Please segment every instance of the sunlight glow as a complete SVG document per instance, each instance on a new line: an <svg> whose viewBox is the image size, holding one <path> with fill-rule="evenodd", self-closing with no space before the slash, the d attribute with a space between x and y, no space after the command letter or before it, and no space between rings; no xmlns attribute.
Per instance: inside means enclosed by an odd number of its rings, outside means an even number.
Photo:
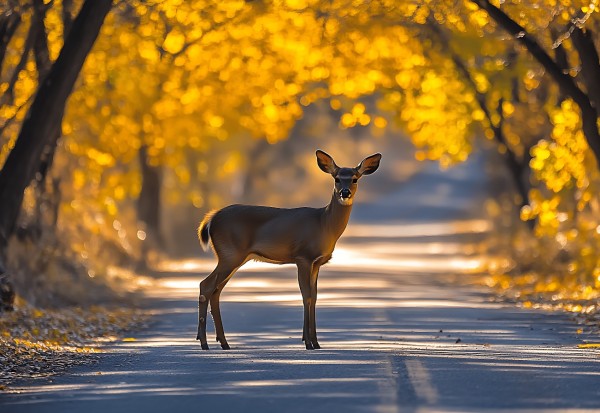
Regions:
<svg viewBox="0 0 600 413"><path fill-rule="evenodd" d="M351 224L345 233L346 236L367 237L405 237L428 236L433 236L474 233L482 233L492 230L492 223L484 219L470 219L468 220L460 220L437 222L431 222L415 224L398 223L384 224L380 225L374 224Z"/></svg>
<svg viewBox="0 0 600 413"><path fill-rule="evenodd" d="M422 258L401 255L402 251L398 251L398 255L379 256L373 255L368 252L359 251L340 246L335 251L331 263L340 267L363 268L372 268L379 272L382 270L394 271L392 270L400 271L405 270L433 272L473 272L480 271L483 267L483 258L454 257L430 255L426 255Z"/></svg>
<svg viewBox="0 0 600 413"><path fill-rule="evenodd" d="M409 292L394 288L400 277L407 277L423 273L457 276L480 273L486 267L486 256L480 244L472 240L468 242L454 241L439 241L438 235L458 232L479 233L489 229L489 222L482 219L418 224L374 226L357 225L349 227L349 236L341 239L330 262L320 269L318 307L380 308L429 306L443 308L457 308L465 303L452 297L438 297L432 299L419 293L412 297ZM220 300L227 302L275 303L286 306L300 306L301 302L295 265L276 265L264 262L250 261L241 267L236 275L228 284ZM182 271L190 273L189 277L166 277L160 280L156 295L166 296L171 292L196 300L200 281L216 266L216 260L198 260L174 261L163 265L162 271ZM478 301L470 304L479 308L489 308L492 304ZM371 236L374 231L376 235L376 241L361 242L362 236ZM426 237L420 241L413 237ZM430 237L437 241L427 242ZM381 241L381 237L390 239Z"/></svg>
<svg viewBox="0 0 600 413"><path fill-rule="evenodd" d="M210 272L214 267L216 263L216 259L212 258L207 259L179 260L164 260L159 263L156 267L157 271L164 272ZM199 249L200 252L200 246Z"/></svg>

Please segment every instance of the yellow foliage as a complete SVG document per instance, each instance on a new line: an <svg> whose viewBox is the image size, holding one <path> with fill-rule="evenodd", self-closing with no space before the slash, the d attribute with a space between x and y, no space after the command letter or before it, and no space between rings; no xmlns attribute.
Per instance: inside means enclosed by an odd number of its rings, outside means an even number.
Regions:
<svg viewBox="0 0 600 413"><path fill-rule="evenodd" d="M286 138L307 107L323 99L339 114L340 128L367 126L375 136L391 125L399 125L417 147L416 158L437 160L444 167L466 160L477 136L495 139L493 128L502 128L506 141L498 145L498 150L525 159L530 148L533 184L529 205L519 211L523 220L536 220L536 235L555 240L562 233L579 261L572 271L592 273L599 265L589 257L599 243L597 212L599 185L598 169L582 132L581 117L576 105L568 98L556 109L558 91L549 85L537 65L521 53L514 57L514 43L496 32L494 21L471 1L369 2L353 1L284 0L269 2L195 0L137 1L116 4L117 11L109 15L70 98L63 124L64 135L56 160L65 172L64 183L74 189L64 197L65 222L87 210L90 218L85 221L91 231L97 231L98 216L111 222L121 213L120 207L138 195L141 186L136 160L141 145L147 146L151 164L172 169L182 191L190 191L194 180L214 172L207 165L188 159L191 151L206 156L217 142L255 137L274 143ZM558 27L561 34L574 16L581 16L581 25L598 22L598 8L587 2L536 0L529 3L513 0L503 2L503 8L550 50L554 45L550 29ZM14 117L15 125L4 129L0 163L13 146L22 118L38 83L35 61L31 57L15 85L14 103L0 105L0 125ZM46 20L50 57L55 60L62 46L61 1L50 3ZM7 68L17 66L32 14L23 14L24 23L6 51ZM220 176L230 176L244 166L244 157L237 152L218 166ZM437 24L447 36L448 48L421 32L428 24ZM191 194L194 205L211 204L211 195ZM457 70L456 61L461 61L472 76L468 80ZM570 57L577 57L567 38L560 39ZM0 93L7 91L7 70L0 79ZM578 235L571 240L571 230L576 229Z"/></svg>
<svg viewBox="0 0 600 413"><path fill-rule="evenodd" d="M170 53L175 54L181 51L185 44L186 40L184 34L177 30L171 30L166 37L163 43L164 50Z"/></svg>

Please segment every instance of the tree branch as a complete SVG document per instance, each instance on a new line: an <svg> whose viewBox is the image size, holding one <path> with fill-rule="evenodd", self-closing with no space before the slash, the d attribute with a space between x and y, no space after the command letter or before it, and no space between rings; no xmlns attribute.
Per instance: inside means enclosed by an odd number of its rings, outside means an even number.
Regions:
<svg viewBox="0 0 600 413"><path fill-rule="evenodd" d="M597 162L600 166L600 133L597 125L598 113L592 104L588 96L578 86L573 78L569 75L564 73L560 67L548 54L535 39L521 26L500 9L492 4L487 0L470 0L474 3L487 12L490 17L500 26L522 44L554 80L558 84L562 91L572 99L580 109L582 121L582 128L588 145L594 154Z"/></svg>
<svg viewBox="0 0 600 413"><path fill-rule="evenodd" d="M5 56L8 46L18 27L22 22L20 13L15 12L11 12L10 14L6 14L0 15L0 74L1 74Z"/></svg>
<svg viewBox="0 0 600 413"><path fill-rule="evenodd" d="M72 14L73 4L73 0L62 0L62 10L63 32L63 38L66 39L69 33L73 20Z"/></svg>
<svg viewBox="0 0 600 413"><path fill-rule="evenodd" d="M15 67L13 72L9 80L7 88L2 97L0 97L0 106L6 104L12 105L14 101L14 89L19 77L19 74L24 70L36 37L36 31L38 30L38 26L32 21L24 44L22 53L19 61Z"/></svg>
<svg viewBox="0 0 600 413"><path fill-rule="evenodd" d="M479 107L483 112L497 143L505 148L504 157L511 174L517 190L521 199L520 207L528 205L529 198L528 190L523 181L522 176L525 166L519 159L506 140L503 130L502 103L504 99L500 99L498 103L498 112L500 115L500 121L496 125L492 120L492 114L490 109L487 104L487 98L486 94L479 91L469 69L457 53L453 51L448 38L441 30L435 21L428 19L428 25L441 43L441 45L452 61L461 76L472 90Z"/></svg>
<svg viewBox="0 0 600 413"><path fill-rule="evenodd" d="M33 98L34 94L33 94L28 97L26 101L17 108L15 112L11 117L6 120L2 126L0 126L0 137L3 136L4 132L16 119L20 111L30 103Z"/></svg>
<svg viewBox="0 0 600 413"><path fill-rule="evenodd" d="M581 72L582 80L586 87L587 92L596 110L600 109L600 59L594 42L594 38L591 29L584 29L577 27L573 32L571 38L574 46L578 53L581 64Z"/></svg>
<svg viewBox="0 0 600 413"><path fill-rule="evenodd" d="M551 37L553 41L555 46L553 47L554 51L554 56L556 64L562 69L563 73L569 73L570 69L569 61L568 56L562 41L560 42L558 41L559 35L555 30L551 30ZM561 88L560 92L560 96L558 98L558 103L561 103L567 98Z"/></svg>
<svg viewBox="0 0 600 413"><path fill-rule="evenodd" d="M43 0L34 0L32 26L34 23L37 27L33 48L35 61L38 73L38 82L41 83L51 67L51 63L49 54L46 29L44 21L48 7Z"/></svg>

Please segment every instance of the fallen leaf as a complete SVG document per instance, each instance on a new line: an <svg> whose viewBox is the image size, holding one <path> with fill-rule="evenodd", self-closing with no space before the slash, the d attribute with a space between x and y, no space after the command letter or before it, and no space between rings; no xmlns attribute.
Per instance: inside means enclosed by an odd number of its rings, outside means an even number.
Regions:
<svg viewBox="0 0 600 413"><path fill-rule="evenodd" d="M582 343L584 344L580 344L579 343L578 348L588 349L586 348L600 348L600 343Z"/></svg>
<svg viewBox="0 0 600 413"><path fill-rule="evenodd" d="M130 337L126 337L121 340L124 342L135 342L136 340L136 338Z"/></svg>

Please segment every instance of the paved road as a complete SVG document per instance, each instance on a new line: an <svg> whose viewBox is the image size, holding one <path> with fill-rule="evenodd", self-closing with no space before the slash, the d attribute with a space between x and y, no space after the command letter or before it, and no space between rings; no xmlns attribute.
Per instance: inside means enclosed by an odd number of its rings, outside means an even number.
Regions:
<svg viewBox="0 0 600 413"><path fill-rule="evenodd" d="M464 198L481 196L485 179L468 168L479 168L476 161L441 178L434 168L427 168L397 192L368 205L360 205L330 264L322 269L319 284L318 322L321 351L306 351L301 342L302 308L293 267L251 263L230 282L222 296L222 311L231 351L221 351L215 343L210 351L201 351L195 339L197 282L211 269L211 260L171 262L159 276L160 287L149 294L157 316L151 328L134 336L136 340L110 344L98 364L76 368L64 376L20 383L17 393L0 394L0 412L177 412L181 411L260 412L404 412L559 411L600 411L600 352L580 349L576 327L564 315L523 310L491 302L486 291L471 284L486 257L479 253L491 227ZM420 210L428 219L412 219Z"/></svg>

